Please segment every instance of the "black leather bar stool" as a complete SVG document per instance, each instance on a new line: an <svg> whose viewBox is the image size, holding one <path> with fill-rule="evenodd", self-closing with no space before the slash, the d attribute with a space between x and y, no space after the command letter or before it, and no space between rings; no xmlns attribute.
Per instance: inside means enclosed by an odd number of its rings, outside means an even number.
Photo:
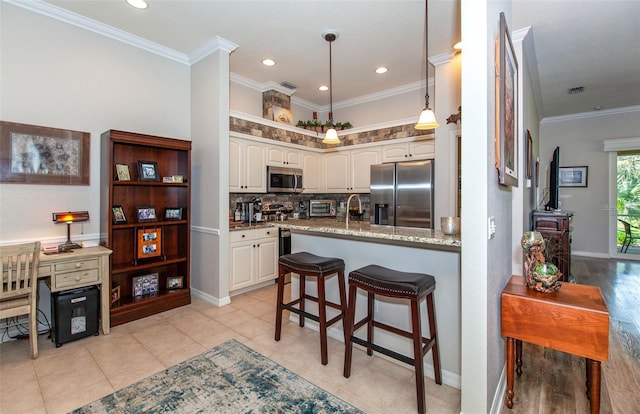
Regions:
<svg viewBox="0 0 640 414"><path fill-rule="evenodd" d="M431 348L435 375L435 383L442 384L438 346L435 311L433 297L436 282L433 276L426 274L402 272L375 265L370 265L353 271L349 275L349 298L347 315L344 322L345 328L345 349L344 376L348 378L351 373L351 365L353 342L365 347L369 356L375 351L413 366L415 370L418 413L426 413L425 401L423 360L424 356ZM412 330L407 332L374 320L374 303L375 295L397 298L404 298L410 300L412 320ZM413 339L413 358L408 357L374 344L374 327L388 331L409 338ZM356 295L357 287L368 292L367 316L355 324ZM423 337L421 332L420 301L426 297L429 324L430 338ZM367 323L367 341L356 337L353 333Z"/></svg>
<svg viewBox="0 0 640 414"><path fill-rule="evenodd" d="M321 346L321 361L324 366L328 363L327 342L327 328L345 317L347 310L344 273L345 265L343 260L338 258L330 258L317 256L307 252L301 252L280 256L279 261L278 292L276 321L275 340L279 341L281 336L282 316L283 310L286 309L299 315L299 326L303 328L306 317L319 323ZM284 295L285 275L289 272L299 274L300 280L299 298L288 303L284 303ZM325 278L337 274L338 278L340 304L327 301L325 297ZM305 292L305 276L312 276L317 278L318 297L314 297ZM318 303L318 316L314 315L305 311L305 300L310 300ZM327 306L341 311L338 315L327 321Z"/></svg>

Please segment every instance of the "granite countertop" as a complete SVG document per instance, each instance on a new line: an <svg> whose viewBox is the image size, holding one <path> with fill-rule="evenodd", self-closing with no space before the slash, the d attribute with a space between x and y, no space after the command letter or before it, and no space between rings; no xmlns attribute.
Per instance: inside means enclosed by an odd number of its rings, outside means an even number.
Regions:
<svg viewBox="0 0 640 414"><path fill-rule="evenodd" d="M411 247L459 252L461 245L460 235L453 236L445 235L440 230L373 225L366 221L350 221L348 227L345 222L334 219L320 219L302 220L290 219L282 222L270 222L268 225L291 229L293 233L310 234L319 236L332 237L355 240L388 244L401 245Z"/></svg>

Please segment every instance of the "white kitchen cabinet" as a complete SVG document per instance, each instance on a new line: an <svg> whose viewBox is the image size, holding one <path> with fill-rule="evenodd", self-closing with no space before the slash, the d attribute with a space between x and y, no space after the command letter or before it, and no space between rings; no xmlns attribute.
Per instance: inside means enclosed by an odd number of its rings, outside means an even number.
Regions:
<svg viewBox="0 0 640 414"><path fill-rule="evenodd" d="M267 153L266 157L267 161L267 165L283 167L298 168L302 168L303 164L303 153L302 151L282 146L267 145L266 149Z"/></svg>
<svg viewBox="0 0 640 414"><path fill-rule="evenodd" d="M303 193L316 193L324 191L324 183L322 169L323 165L322 160L324 155L311 152L304 152L302 156L303 182Z"/></svg>
<svg viewBox="0 0 640 414"><path fill-rule="evenodd" d="M325 187L325 191L330 192L338 193L345 192L349 192L351 183L350 176L350 155L348 151L341 151L343 152L330 153L324 155Z"/></svg>
<svg viewBox="0 0 640 414"><path fill-rule="evenodd" d="M382 147L382 162L394 162L418 160L434 158L435 153L433 140L423 140L421 141L417 141L405 143L384 145Z"/></svg>
<svg viewBox="0 0 640 414"><path fill-rule="evenodd" d="M370 192L370 165L380 163L381 156L379 147L371 147L360 149L333 153L325 155L325 177L326 183L325 188L327 192L345 193L356 192Z"/></svg>
<svg viewBox="0 0 640 414"><path fill-rule="evenodd" d="M229 177L229 191L237 193L262 193L266 192L266 178L265 145L261 143L231 137L229 143L229 166L230 170Z"/></svg>
<svg viewBox="0 0 640 414"><path fill-rule="evenodd" d="M229 266L230 276L229 290L232 291L256 285L277 278L278 270L277 264L278 256L278 229L273 227L236 231L230 232Z"/></svg>

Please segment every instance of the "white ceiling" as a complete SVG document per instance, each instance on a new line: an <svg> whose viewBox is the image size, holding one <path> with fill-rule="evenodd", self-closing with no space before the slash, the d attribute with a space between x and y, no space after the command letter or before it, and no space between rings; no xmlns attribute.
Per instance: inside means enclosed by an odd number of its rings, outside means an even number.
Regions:
<svg viewBox="0 0 640 414"><path fill-rule="evenodd" d="M322 37L323 32L333 28L340 36L332 45L333 63L333 105L374 93L424 82L424 2L420 0L299 0L295 1L197 0L148 0L150 7L145 10L132 9L124 0L46 0L50 4L133 34L189 56L217 35L235 44L239 47L231 54L230 65L233 73L260 83L287 81L297 86L295 97L321 107L328 105L329 95L317 89L320 84L329 84L329 45ZM606 110L640 105L640 0L512 0L511 32L531 26L539 80L539 92L544 117L587 112L598 106ZM452 53L451 45L460 40L460 0L430 0L429 5L429 55L432 59ZM585 93L569 96L567 89L584 85ZM273 67L265 67L260 62L265 57L272 57L278 63ZM384 76L375 74L374 69L382 64L390 69ZM13 4L25 0L10 0Z"/></svg>

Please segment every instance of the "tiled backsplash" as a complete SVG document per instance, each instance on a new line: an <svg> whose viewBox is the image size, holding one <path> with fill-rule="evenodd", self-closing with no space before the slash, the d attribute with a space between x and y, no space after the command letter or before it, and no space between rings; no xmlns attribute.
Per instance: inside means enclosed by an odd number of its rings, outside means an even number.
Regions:
<svg viewBox="0 0 640 414"><path fill-rule="evenodd" d="M333 199L337 201L336 205L340 206L341 201L345 203L351 194L343 193L303 194L270 194L258 193L254 194L238 193L229 193L229 204L229 210L232 215L236 207L237 203L248 202L255 198L260 198L264 204L269 202L276 203L287 201L292 201L295 209L301 201L307 201L313 199ZM370 205L370 194L357 194L360 196L362 207L364 211L363 217L364 221L369 219ZM352 207L357 206L357 200L352 200Z"/></svg>

